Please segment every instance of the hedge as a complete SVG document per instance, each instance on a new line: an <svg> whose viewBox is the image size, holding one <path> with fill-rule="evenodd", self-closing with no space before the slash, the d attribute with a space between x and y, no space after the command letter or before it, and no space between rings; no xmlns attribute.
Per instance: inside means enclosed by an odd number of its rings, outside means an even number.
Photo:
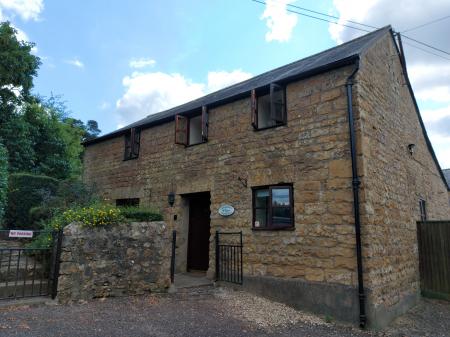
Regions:
<svg viewBox="0 0 450 337"><path fill-rule="evenodd" d="M25 173L17 173L9 175L8 198L8 204L6 212L5 222L8 228L16 228L23 229L32 228L32 220L30 217L30 210L34 207L38 206L45 200L54 196L57 190L59 181L54 178L42 175L36 175Z"/></svg>
<svg viewBox="0 0 450 337"><path fill-rule="evenodd" d="M163 219L162 215L154 209L141 207L120 207L121 213L125 218L131 221L141 222L146 221L162 221Z"/></svg>
<svg viewBox="0 0 450 337"><path fill-rule="evenodd" d="M3 218L4 216L7 203L8 178L8 154L6 149L3 144L0 143L0 229L3 222Z"/></svg>

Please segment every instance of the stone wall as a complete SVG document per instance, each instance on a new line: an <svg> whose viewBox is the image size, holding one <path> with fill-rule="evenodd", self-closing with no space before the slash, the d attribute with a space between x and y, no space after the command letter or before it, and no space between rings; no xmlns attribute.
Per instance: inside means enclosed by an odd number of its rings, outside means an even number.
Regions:
<svg viewBox="0 0 450 337"><path fill-rule="evenodd" d="M399 314L404 311L417 300L419 293L419 267L416 223L420 218L419 197L426 201L428 219L433 220L450 219L450 209L447 189L427 146L423 132L406 82L393 40L388 36L373 46L362 60L357 79L357 108L360 126L363 125L358 140L361 149L362 163L362 224L365 286L370 290L371 316L379 316L377 320L389 320L392 316L389 311ZM408 144L415 144L413 156L408 149Z"/></svg>
<svg viewBox="0 0 450 337"><path fill-rule="evenodd" d="M170 286L170 251L171 241L168 228L164 222L144 222L93 228L85 228L75 223L68 226L64 229L58 290L58 300L63 303L80 300L86 300L101 297L136 295L151 292L165 291Z"/></svg>

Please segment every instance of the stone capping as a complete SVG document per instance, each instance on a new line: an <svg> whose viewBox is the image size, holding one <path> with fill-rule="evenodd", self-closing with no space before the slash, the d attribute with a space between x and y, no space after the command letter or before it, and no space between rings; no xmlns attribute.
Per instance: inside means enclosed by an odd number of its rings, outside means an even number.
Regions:
<svg viewBox="0 0 450 337"><path fill-rule="evenodd" d="M87 300L95 298L137 295L153 292L162 292L167 290L170 285L170 250L171 244L170 231L164 222L134 222L93 228L87 228L78 223L72 223L65 228L63 237L59 280L58 287L58 302L65 303Z"/></svg>

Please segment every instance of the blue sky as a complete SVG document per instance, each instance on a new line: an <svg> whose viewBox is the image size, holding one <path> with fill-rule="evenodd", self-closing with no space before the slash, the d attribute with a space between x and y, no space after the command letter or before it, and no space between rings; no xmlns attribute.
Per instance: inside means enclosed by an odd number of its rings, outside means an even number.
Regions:
<svg viewBox="0 0 450 337"><path fill-rule="evenodd" d="M38 44L36 54L42 58L42 65L35 83L35 92L46 97L51 94L62 95L74 117L84 120L95 119L104 133L110 131L147 115L173 106L228 85L331 47L356 36L360 32L291 14L286 12L286 3L292 3L307 8L339 16L341 20L348 19L380 26L391 23L399 30L450 13L450 1L430 0L425 8L413 0L403 0L410 3L408 19L396 10L394 2L385 0L362 1L350 0L301 1L271 0L268 7L249 0L134 1L130 2L98 0L93 1L47 0L0 0L0 20L8 19L20 30L23 37ZM442 166L450 168L450 131L446 132L447 121L450 130L450 61L446 61L407 47L408 63L414 87L435 148ZM443 22L411 32L411 36L450 49L450 42L439 36L450 27L450 21ZM437 75L431 79L429 75L434 71Z"/></svg>

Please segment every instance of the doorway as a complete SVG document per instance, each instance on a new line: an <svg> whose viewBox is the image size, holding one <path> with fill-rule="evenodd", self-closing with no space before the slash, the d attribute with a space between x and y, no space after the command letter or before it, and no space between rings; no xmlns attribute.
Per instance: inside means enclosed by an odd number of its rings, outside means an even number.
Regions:
<svg viewBox="0 0 450 337"><path fill-rule="evenodd" d="M188 243L187 266L187 271L207 271L209 266L209 251L210 229L210 192L204 192L202 193L197 193L188 195L189 205L189 222Z"/></svg>

